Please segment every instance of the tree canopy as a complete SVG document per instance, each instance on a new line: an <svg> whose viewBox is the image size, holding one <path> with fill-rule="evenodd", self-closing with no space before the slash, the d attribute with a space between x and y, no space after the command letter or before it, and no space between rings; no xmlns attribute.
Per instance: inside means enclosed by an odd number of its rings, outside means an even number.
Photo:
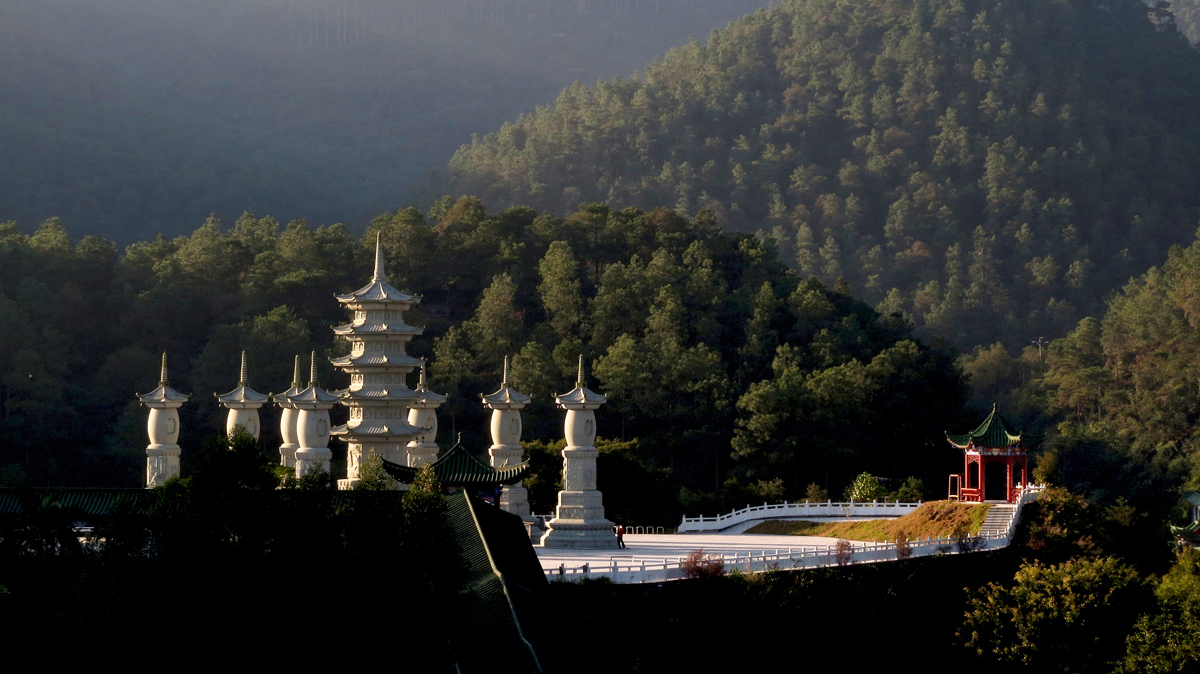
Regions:
<svg viewBox="0 0 1200 674"><path fill-rule="evenodd" d="M925 334L940 334L962 348L1003 340L1010 348L1042 334L1064 334L1078 319L1101 310L1104 293L1150 265L1194 228L1200 199L1200 60L1163 12L1136 1L871 0L857 3L817 0L781 2L744 18L700 43L674 49L636 78L567 87L552 106L542 107L459 149L449 166L456 188L498 205L517 203L565 213L581 202L604 201L613 207L673 205L680 214L709 208L723 227L774 233L784 262L831 285L840 277L884 313L903 312Z"/></svg>

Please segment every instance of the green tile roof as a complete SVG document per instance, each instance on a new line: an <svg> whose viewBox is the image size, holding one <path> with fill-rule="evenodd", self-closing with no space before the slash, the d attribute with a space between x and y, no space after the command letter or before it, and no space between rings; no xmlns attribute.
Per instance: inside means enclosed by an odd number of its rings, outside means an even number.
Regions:
<svg viewBox="0 0 1200 674"><path fill-rule="evenodd" d="M431 465L439 481L444 486L483 486L510 485L519 482L526 477L529 471L528 462L502 468L495 468L474 457L459 443L452 448ZM402 482L409 483L413 482L419 469L391 462L384 459L383 468L394 478Z"/></svg>
<svg viewBox="0 0 1200 674"><path fill-rule="evenodd" d="M994 404L992 411L979 426L968 434L954 434L946 433L947 440L954 446L964 450L972 445L982 448L1004 448L1020 445L1025 441L1026 447L1040 443L1041 437L1014 431L1009 423L999 414Z"/></svg>
<svg viewBox="0 0 1200 674"><path fill-rule="evenodd" d="M541 672L542 666L523 622L540 612L553 610L547 603L549 587L521 520L462 491L449 497L446 516L466 570L466 576L459 590L463 603L451 616L449 636L457 667L461 672Z"/></svg>
<svg viewBox="0 0 1200 674"><path fill-rule="evenodd" d="M0 488L0 515L17 515L25 513L29 508L36 508L48 498L52 502L59 502L63 508L76 509L86 516L106 515L119 499L123 497L132 501L136 508L145 508L153 497L147 489L93 488Z"/></svg>

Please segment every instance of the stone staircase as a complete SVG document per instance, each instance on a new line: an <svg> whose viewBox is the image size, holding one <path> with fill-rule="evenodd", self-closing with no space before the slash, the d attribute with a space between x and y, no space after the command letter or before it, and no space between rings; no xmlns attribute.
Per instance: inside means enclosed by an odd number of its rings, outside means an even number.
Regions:
<svg viewBox="0 0 1200 674"><path fill-rule="evenodd" d="M1006 530L1011 519L1015 508L1015 504L1003 503L992 503L981 528L981 533L991 531L1002 532Z"/></svg>

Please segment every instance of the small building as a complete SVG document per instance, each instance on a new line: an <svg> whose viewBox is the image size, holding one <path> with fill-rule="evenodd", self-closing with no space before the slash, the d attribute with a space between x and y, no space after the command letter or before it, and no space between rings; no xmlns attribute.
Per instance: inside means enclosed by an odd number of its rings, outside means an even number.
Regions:
<svg viewBox="0 0 1200 674"><path fill-rule="evenodd" d="M964 451L964 473L951 475L949 481L949 499L972 502L996 501L1015 502L1022 486L1028 483L1028 450L1041 442L1042 437L1014 431L993 405L992 411L978 427L969 433L959 435L946 433L947 440L954 447Z"/></svg>

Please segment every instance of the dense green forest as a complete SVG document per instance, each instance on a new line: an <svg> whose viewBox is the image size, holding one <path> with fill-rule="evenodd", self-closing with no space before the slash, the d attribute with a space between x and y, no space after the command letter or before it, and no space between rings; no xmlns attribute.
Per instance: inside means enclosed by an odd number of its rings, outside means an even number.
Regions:
<svg viewBox="0 0 1200 674"><path fill-rule="evenodd" d="M831 285L841 277L869 303L910 318L922 334L940 334L961 348L1002 340L1010 349L1042 336L1063 336L1080 318L1100 312L1106 293L1161 259L1169 245L1186 241L1200 216L1200 58L1175 30L1169 14L1138 2L942 0L842 2L818 0L775 4L710 35L707 42L675 49L636 78L566 88L554 104L529 113L460 149L449 166L456 190L478 195L490 204L523 204L560 213L582 201L605 201L613 207L671 205L684 214L708 207L720 225L736 231L766 231L776 236L784 262Z"/></svg>
<svg viewBox="0 0 1200 674"><path fill-rule="evenodd" d="M441 194L426 190L430 177L472 133L495 127L534 105L549 101L569 83L631 74L658 54L766 4L766 0L574 0L568 2L537 0L161 0L7 0L0 4L0 191L0 219L15 219L29 227L56 215L76 231L105 236L123 245L163 233L173 237L191 230L211 212L231 220L244 211L271 213L285 221L304 216L316 223L348 222L360 228L374 215L412 202L426 206Z"/></svg>
<svg viewBox="0 0 1200 674"><path fill-rule="evenodd" d="M841 287L802 279L779 263L771 240L722 231L706 218L688 220L668 210L645 211L587 205L564 219L516 207L490 214L477 198L440 199L428 216L410 208L376 218L361 239L340 226L315 228L245 215L227 229L211 219L189 236L134 243L120 255L112 243L93 236L76 241L53 219L26 236L11 222L0 229L0 306L1 433L7 482L138 485L145 417L132 395L154 386L159 351L169 352L172 385L197 394L182 410L185 453L222 427L222 412L209 394L232 387L240 350L248 351L251 385L266 392L286 389L293 355L315 349L324 357L342 352L328 327L344 317L331 294L351 290L368 279L374 238L380 235L393 283L426 298L409 320L427 329L410 350L431 360L431 383L452 398L440 411L443 442L459 434L478 451L486 447L486 414L476 397L497 387L503 358L512 355L512 382L536 398L525 414L526 439L553 443L561 438L561 413L551 405L553 393L567 390L583 353L597 388L612 398L600 417L601 435L619 441L611 460L659 482L669 499L652 517L673 520L681 508L676 496L685 487L696 507L722 508L721 495L741 499L748 485L768 484L771 497L803 497L810 482L837 493L864 469L892 479L940 480L953 456L940 430L972 423L962 413L968 392L947 347L919 342L900 316L882 316ZM344 384L322 360L320 378L331 388ZM544 486L557 482L557 460L539 475ZM266 445L278 442L274 422L264 421Z"/></svg>

